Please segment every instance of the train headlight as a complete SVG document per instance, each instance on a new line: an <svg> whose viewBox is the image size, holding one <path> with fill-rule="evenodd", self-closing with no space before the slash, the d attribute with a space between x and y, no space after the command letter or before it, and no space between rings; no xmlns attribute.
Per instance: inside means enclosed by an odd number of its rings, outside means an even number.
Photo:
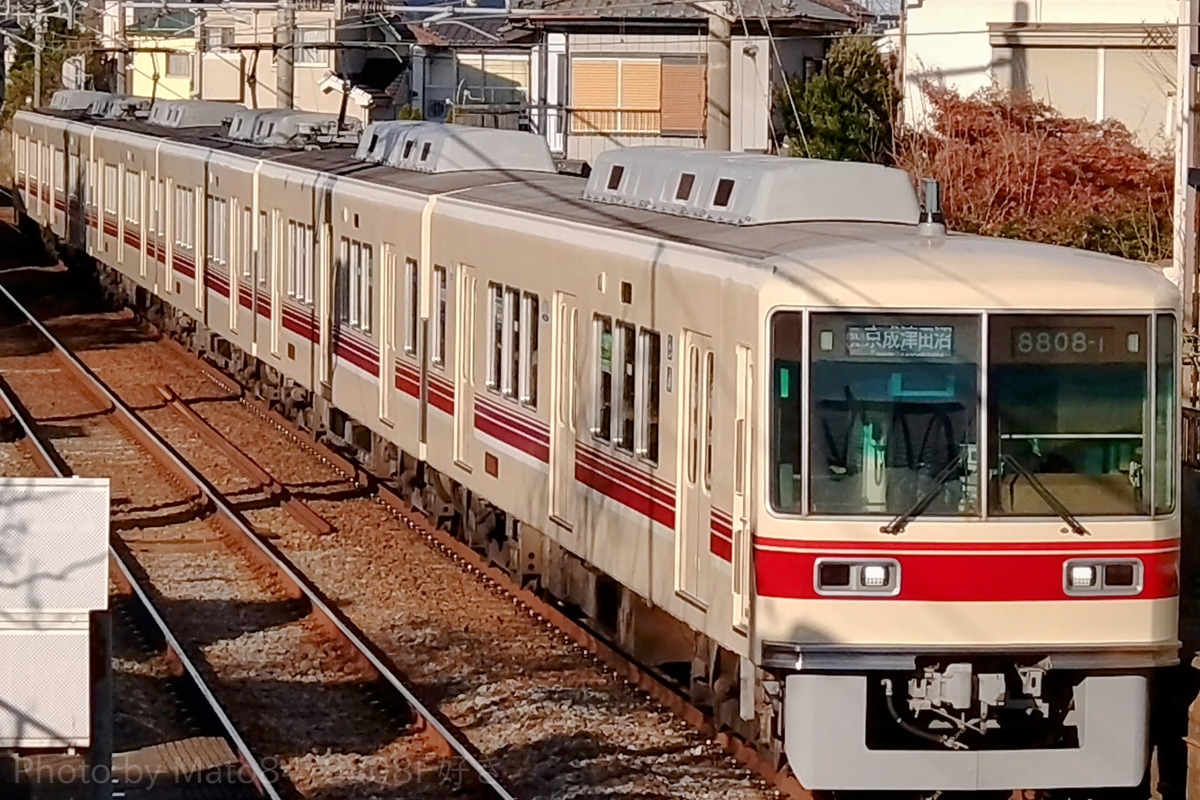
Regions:
<svg viewBox="0 0 1200 800"><path fill-rule="evenodd" d="M1069 574L1069 584L1071 588L1076 589L1090 588L1096 585L1097 575L1097 571L1095 567L1086 565L1078 565L1070 567Z"/></svg>
<svg viewBox="0 0 1200 800"><path fill-rule="evenodd" d="M1140 559L1071 559L1064 564L1064 588L1067 594L1078 596L1101 595L1135 595L1141 593L1144 585L1144 568Z"/></svg>
<svg viewBox="0 0 1200 800"><path fill-rule="evenodd" d="M824 596L859 596L866 595L895 596L900 592L900 563L893 559L880 559L864 560L821 558L816 561L814 573L814 583L817 594Z"/></svg>
<svg viewBox="0 0 1200 800"><path fill-rule="evenodd" d="M862 566L861 575L862 586L870 588L879 588L888 585L889 569L887 565L877 564Z"/></svg>

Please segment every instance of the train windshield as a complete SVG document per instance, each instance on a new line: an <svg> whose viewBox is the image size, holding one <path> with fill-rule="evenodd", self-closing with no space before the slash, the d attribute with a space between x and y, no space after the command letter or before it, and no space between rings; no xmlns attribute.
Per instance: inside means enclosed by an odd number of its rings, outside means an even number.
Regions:
<svg viewBox="0 0 1200 800"><path fill-rule="evenodd" d="M924 515L974 515L980 510L977 459L980 357L979 317L936 315L813 314L808 338L810 419L809 510L817 514L907 514L917 505ZM784 312L773 319L772 500L778 511L802 513L801 484L802 444L801 365L804 359L801 315Z"/></svg>
<svg viewBox="0 0 1200 800"><path fill-rule="evenodd" d="M989 514L1043 516L1068 512L1072 515L1135 515L1149 513L1149 444L1145 438L1149 422L1150 333L1148 316L1066 316L996 315L989 318ZM1173 318L1165 317L1171 330L1160 348L1167 352L1168 399L1162 410L1164 464L1169 463L1175 447L1167 445L1165 434L1173 430ZM1160 468L1160 479L1173 485L1173 470Z"/></svg>

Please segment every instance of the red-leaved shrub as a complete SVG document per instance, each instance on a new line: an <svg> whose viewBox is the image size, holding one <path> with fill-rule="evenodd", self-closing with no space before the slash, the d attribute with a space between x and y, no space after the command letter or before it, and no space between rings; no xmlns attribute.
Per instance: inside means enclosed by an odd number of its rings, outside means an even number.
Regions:
<svg viewBox="0 0 1200 800"><path fill-rule="evenodd" d="M897 137L897 163L916 177L937 178L942 182L947 223L954 230L1073 246L1151 262L1170 258L1173 166L1169 157L1148 153L1121 123L1066 118L1046 104L990 89L966 98L933 84L922 87L932 108L932 124L927 131L907 131Z"/></svg>

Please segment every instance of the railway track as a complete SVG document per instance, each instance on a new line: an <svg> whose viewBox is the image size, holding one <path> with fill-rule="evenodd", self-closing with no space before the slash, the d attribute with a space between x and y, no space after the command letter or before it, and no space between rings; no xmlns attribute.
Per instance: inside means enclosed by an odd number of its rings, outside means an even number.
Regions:
<svg viewBox="0 0 1200 800"><path fill-rule="evenodd" d="M256 507L253 481L262 475L239 476L246 463L226 464L228 483L243 484L236 500L207 480L149 427L6 291L0 288L4 301L27 319L30 327L6 337L7 350L21 353L0 356L0 369L9 389L9 413L34 441L51 441L43 457L65 473L110 476L114 485L113 549L119 585L136 597L154 620L176 664L187 675L219 719L245 770L261 793L273 800L288 797L348 798L392 793L406 797L443 796L450 790L471 797L513 797L465 744L429 710L306 580L272 552L240 507ZM280 507L312 528L321 529L320 521L286 498ZM215 450L199 461L211 467L223 457ZM364 768L372 771L371 782L355 778Z"/></svg>
<svg viewBox="0 0 1200 800"><path fill-rule="evenodd" d="M359 468L306 438L286 421L244 397L231 380L168 341L153 341L143 333L124 336L125 344L110 346L115 327L128 332L137 326L128 318L55 318L54 303L44 309L49 323L115 393L136 409L139 417L227 495L234 498L265 539L329 598L335 598L342 612L416 687L420 697L452 723L520 797L569 797L581 793L650 796L765 798L775 793L762 778L793 795L804 796L794 781L777 775L734 739L714 733L703 714L545 602L514 584L466 547L430 525L385 486L379 486ZM304 524L309 511L317 524Z"/></svg>

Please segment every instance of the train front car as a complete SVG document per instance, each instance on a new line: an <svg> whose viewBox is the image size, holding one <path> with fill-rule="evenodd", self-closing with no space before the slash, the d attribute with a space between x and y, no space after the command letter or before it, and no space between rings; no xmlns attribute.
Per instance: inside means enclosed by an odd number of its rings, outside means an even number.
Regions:
<svg viewBox="0 0 1200 800"><path fill-rule="evenodd" d="M784 676L784 736L789 763L802 784L813 790L991 790L1137 786L1147 772L1150 684L1157 669L1178 663L1178 290L1149 266L1059 248L919 231L916 226L849 235L832 228L824 245L775 264L779 281L763 289L767 364L765 475L754 547L756 644L766 669Z"/></svg>

